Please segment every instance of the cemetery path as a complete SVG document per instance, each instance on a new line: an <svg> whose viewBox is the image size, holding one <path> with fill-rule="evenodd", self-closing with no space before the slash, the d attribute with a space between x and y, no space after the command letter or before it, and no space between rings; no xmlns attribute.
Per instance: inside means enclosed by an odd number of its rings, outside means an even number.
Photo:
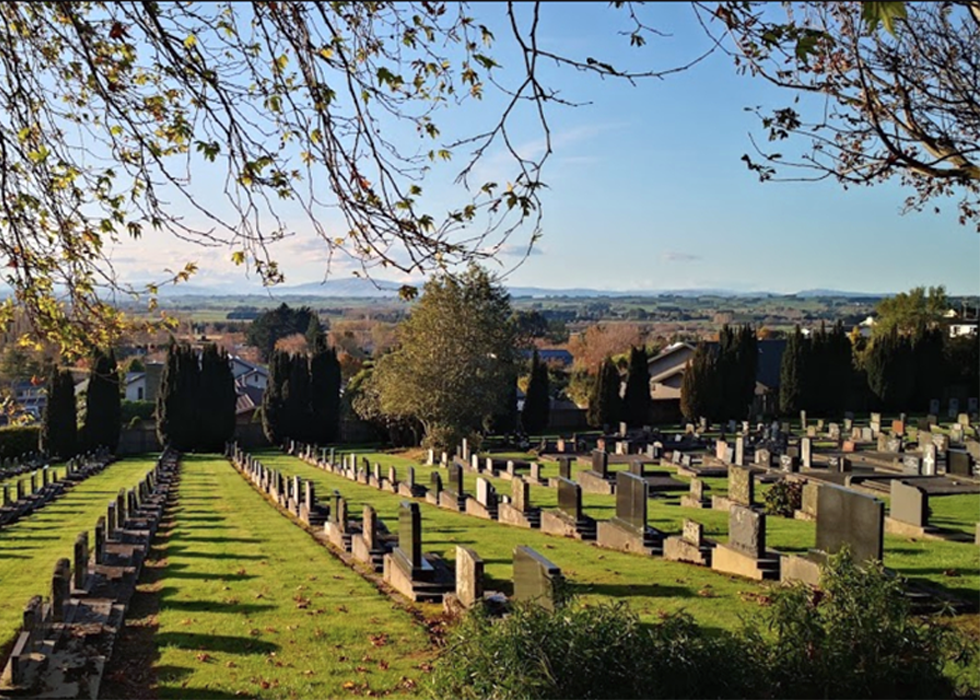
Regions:
<svg viewBox="0 0 980 700"><path fill-rule="evenodd" d="M645 621L656 621L661 612L690 611L704 626L731 629L738 627L740 614L753 615L766 589L755 582L735 579L707 569L647 556L635 555L599 548L589 543L544 534L537 530L518 528L464 514L455 513L417 500L422 510L422 548L451 560L455 557L455 545L471 547L485 561L486 589L512 593L513 549L521 544L529 546L556 564L571 581L574 591L584 597L606 597L627 600ZM403 497L353 482L309 465L294 457L271 450L257 454L267 467L280 470L285 476L298 475L315 483L319 500L326 500L332 490L337 489L348 500L348 512L358 518L364 504L371 504L390 529L396 528L398 506ZM475 492L473 475L466 474L466 492ZM534 499L540 489L532 489L532 505L543 505ZM419 474L421 470L416 470L416 482L427 483ZM509 493L509 486L501 486L501 493ZM405 467L399 467L399 473L404 475Z"/></svg>
<svg viewBox="0 0 980 700"><path fill-rule="evenodd" d="M229 698L241 695L266 698L335 697L351 694L414 694L433 655L426 631L406 612L330 554L307 533L279 514L220 456L186 456L183 461L182 477L170 526L160 534L131 610L125 639L134 640L133 653L114 659L107 673L110 683L102 697L164 697ZM137 666L144 668L141 689L125 684L126 669Z"/></svg>
<svg viewBox="0 0 980 700"><path fill-rule="evenodd" d="M6 652L12 644L20 626L23 607L33 595L50 595L51 576L57 560L64 557L71 558L75 539L80 531L93 531L98 517L105 514L107 504L122 488L131 489L154 465L155 461L149 458L121 460L110 465L102 472L85 480L45 507L14 524L0 530L0 595L6 603L0 606L0 647Z"/></svg>

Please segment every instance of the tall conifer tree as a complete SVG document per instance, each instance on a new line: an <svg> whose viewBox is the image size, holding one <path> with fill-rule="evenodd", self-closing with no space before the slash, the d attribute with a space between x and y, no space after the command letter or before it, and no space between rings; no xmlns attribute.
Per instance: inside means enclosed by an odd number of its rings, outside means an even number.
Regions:
<svg viewBox="0 0 980 700"><path fill-rule="evenodd" d="M85 418L80 441L88 449L95 449L101 446L114 453L118 446L121 424L121 401L119 375L114 352L111 348L107 353L97 349L93 354L86 396Z"/></svg>
<svg viewBox="0 0 980 700"><path fill-rule="evenodd" d="M651 403L649 370L647 354L644 348L631 347L629 358L628 369L623 406L624 419L633 427L638 427L649 424Z"/></svg>
<svg viewBox="0 0 980 700"><path fill-rule="evenodd" d="M536 347L533 351L529 381L521 415L523 428L527 434L539 434L548 426L550 407L548 372L547 366L541 362Z"/></svg>
<svg viewBox="0 0 980 700"><path fill-rule="evenodd" d="M39 436L39 449L51 457L64 460L73 457L77 451L77 417L74 384L71 373L66 370L60 370L53 364L49 372L47 388L47 402L43 413L41 430Z"/></svg>

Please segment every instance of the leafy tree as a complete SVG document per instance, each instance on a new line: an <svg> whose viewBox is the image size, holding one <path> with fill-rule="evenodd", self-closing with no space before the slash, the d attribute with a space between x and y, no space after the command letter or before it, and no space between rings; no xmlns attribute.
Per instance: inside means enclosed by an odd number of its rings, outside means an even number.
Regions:
<svg viewBox="0 0 980 700"><path fill-rule="evenodd" d="M77 438L76 405L72 375L68 370L59 370L53 363L48 373L47 394L47 402L43 413L41 429L39 435L39 450L54 458L65 460L74 456L77 451Z"/></svg>
<svg viewBox="0 0 980 700"><path fill-rule="evenodd" d="M263 313L253 320L246 333L246 344L257 348L263 362L269 361L278 340L296 334L306 336L313 321L318 323L316 314L310 307L304 306L294 310L286 304L282 303L279 307Z"/></svg>
<svg viewBox="0 0 980 700"><path fill-rule="evenodd" d="M600 366L597 378L592 386L587 413L587 419L590 426L597 428L616 425L620 422L622 414L622 401L620 393L621 378L619 370L608 356Z"/></svg>
<svg viewBox="0 0 980 700"><path fill-rule="evenodd" d="M649 368L647 356L644 348L633 346L630 350L626 381L625 392L623 399L623 414L625 419L630 426L637 427L649 424L651 404Z"/></svg>
<svg viewBox="0 0 980 700"><path fill-rule="evenodd" d="M909 335L944 325L944 315L949 308L949 302L943 285L935 287L915 287L909 293L902 292L894 296L883 299L876 306L877 319L873 331L873 337L887 336L896 328L900 334Z"/></svg>
<svg viewBox="0 0 980 700"><path fill-rule="evenodd" d="M807 373L806 363L808 358L809 343L802 333L801 327L797 325L793 333L788 338L781 361L780 376L779 403L780 411L783 415L788 415L805 408L805 385Z"/></svg>
<svg viewBox="0 0 980 700"><path fill-rule="evenodd" d="M537 349L533 350L529 379L521 415L521 419L525 432L530 435L540 435L548 425L550 408L549 382L547 366L541 362Z"/></svg>
<svg viewBox="0 0 980 700"><path fill-rule="evenodd" d="M514 373L514 336L509 295L486 271L476 265L460 276L436 275L426 283L422 297L400 328L400 347L377 360L374 373L381 409L387 415L416 418L424 427L427 444L449 450L465 436L481 429L501 410L516 380Z"/></svg>
<svg viewBox="0 0 980 700"><path fill-rule="evenodd" d="M227 352L218 349L215 344L209 344L204 347L201 357L200 382L196 404L199 412L199 438L197 446L201 451L220 452L235 433L235 415L237 399L234 380Z"/></svg>
<svg viewBox="0 0 980 700"><path fill-rule="evenodd" d="M121 420L121 399L119 375L114 351L110 348L107 353L97 349L92 358L88 386L86 394L85 416L82 432L82 443L90 450L102 446L114 453L118 446Z"/></svg>
<svg viewBox="0 0 980 700"><path fill-rule="evenodd" d="M269 373L266 390L263 394L262 411L263 430L266 437L272 445L281 445L286 437L287 423L287 417L284 403L285 399L285 386L290 374L290 362L288 354L280 351L274 351L269 366Z"/></svg>
<svg viewBox="0 0 980 700"><path fill-rule="evenodd" d="M316 340L315 351L310 360L310 397L312 416L312 431L310 438L312 442L323 445L335 442L339 439L341 414L340 392L341 386L341 369L335 348L328 347L322 335Z"/></svg>
<svg viewBox="0 0 980 700"><path fill-rule="evenodd" d="M702 417L710 419L714 417L720 404L719 397L717 362L716 356L709 346L702 342L697 346L693 355L689 360L682 379L680 404L682 416L692 422Z"/></svg>

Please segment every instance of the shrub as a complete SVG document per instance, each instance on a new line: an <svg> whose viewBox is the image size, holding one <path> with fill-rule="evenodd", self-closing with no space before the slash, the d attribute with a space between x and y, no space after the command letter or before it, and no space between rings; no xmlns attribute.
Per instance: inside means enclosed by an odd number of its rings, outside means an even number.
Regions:
<svg viewBox="0 0 980 700"><path fill-rule="evenodd" d="M156 407L154 401L131 401L125 400L121 402L121 424L132 426L134 421L153 420Z"/></svg>
<svg viewBox="0 0 980 700"><path fill-rule="evenodd" d="M802 507L802 483L788 480L780 480L771 486L764 495L764 506L766 514L792 518L795 511Z"/></svg>
<svg viewBox="0 0 980 700"><path fill-rule="evenodd" d="M40 424L23 426L8 426L0 428L0 459L15 458L30 452L37 452L38 446Z"/></svg>

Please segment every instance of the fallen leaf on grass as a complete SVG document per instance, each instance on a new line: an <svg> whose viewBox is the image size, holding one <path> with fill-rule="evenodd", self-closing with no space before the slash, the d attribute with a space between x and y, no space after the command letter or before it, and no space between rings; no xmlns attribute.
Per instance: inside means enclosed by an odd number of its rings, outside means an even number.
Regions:
<svg viewBox="0 0 980 700"><path fill-rule="evenodd" d="M697 595L701 597L710 598L716 597L714 591L710 589L711 588L707 586L697 591Z"/></svg>
<svg viewBox="0 0 980 700"><path fill-rule="evenodd" d="M370 673L369 669L363 666L358 666L355 668L355 672L362 673Z"/></svg>
<svg viewBox="0 0 980 700"><path fill-rule="evenodd" d="M203 653L203 652L196 655L196 659L200 662L205 663L210 662L213 658L207 653Z"/></svg>
<svg viewBox="0 0 980 700"><path fill-rule="evenodd" d="M380 660L378 663L379 668L383 670L387 670L389 668L389 664L388 662L384 660Z"/></svg>
<svg viewBox="0 0 980 700"><path fill-rule="evenodd" d="M246 574L246 569L244 568L240 568L234 573L239 576L245 576Z"/></svg>
<svg viewBox="0 0 980 700"><path fill-rule="evenodd" d="M955 569L945 569L943 575L949 577L959 577L960 575L959 571Z"/></svg>
<svg viewBox="0 0 980 700"><path fill-rule="evenodd" d="M311 677L316 674L313 670L309 669L302 672L302 675L309 677Z"/></svg>
<svg viewBox="0 0 980 700"><path fill-rule="evenodd" d="M382 633L377 635L369 635L368 637L373 646L377 647L381 647L385 646L388 642L388 637L386 633Z"/></svg>
<svg viewBox="0 0 980 700"><path fill-rule="evenodd" d="M345 605L341 605L336 608L337 612L346 613L349 611Z"/></svg>

